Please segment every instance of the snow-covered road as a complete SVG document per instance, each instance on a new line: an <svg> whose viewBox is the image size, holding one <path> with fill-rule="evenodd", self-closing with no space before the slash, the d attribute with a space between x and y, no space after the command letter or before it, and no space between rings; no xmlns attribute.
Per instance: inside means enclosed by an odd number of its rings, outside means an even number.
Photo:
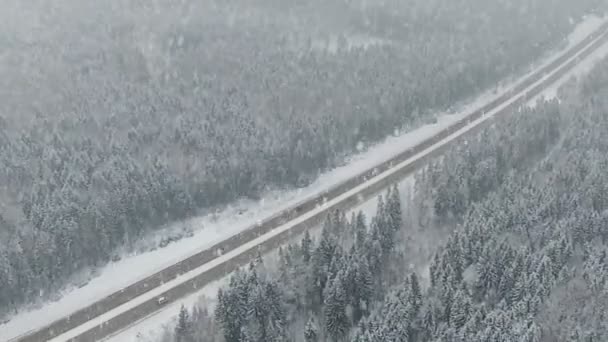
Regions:
<svg viewBox="0 0 608 342"><path fill-rule="evenodd" d="M323 175L311 186L301 190L270 194L266 199L257 203L243 203L240 207L227 209L216 222L210 215L183 223L194 227L195 235L161 249L135 256L128 257L105 268L98 277L82 288L74 289L65 294L61 300L44 306L39 309L23 313L15 317L7 324L0 326L0 339L9 339L20 335L34 328L47 325L60 316L66 315L90 303L102 298L167 266L185 258L249 227L271 213L284 209L305 198L319 193L330 186L359 173L434 135L441 130L465 116L473 109L494 99L516 82L512 82L495 93L490 90L464 107L459 114L439 115L437 123L423 126L409 133L401 134L388 138L383 142L354 157L346 165ZM590 17L571 35L568 46L575 45L603 23L604 19ZM588 65L599 56L606 55L608 48L605 44L594 55L588 58L576 69L588 71ZM97 323L105 318L110 317L124 306L117 308L98 318ZM541 67L553 61L560 54L555 54L537 66ZM155 289L150 294L137 299L136 303L151 298L156 294ZM234 215L241 208L248 208L242 216ZM556 85L547 90L549 96ZM288 229L289 224L275 230ZM62 335L60 340L64 340L70 335ZM178 279L186 279L188 272ZM192 272L202 272L202 267ZM226 258L231 254L225 254L222 258ZM566 75L560 81L567 80Z"/></svg>
<svg viewBox="0 0 608 342"><path fill-rule="evenodd" d="M119 333L114 335L106 340L114 342L125 341L133 341L139 335L141 339L152 331L156 331L175 316L182 303L191 304L198 301L200 296L212 296L217 288L222 282L218 282L209 288L204 289L202 294L198 295L194 294L176 303L171 307L167 307L164 313L160 314L152 320L135 324ZM403 162L401 164L369 181L372 182L379 182L409 165L413 164L429 155L434 151L452 142L460 136L466 133L483 122L490 119L517 101L519 97L545 81L551 74L547 75L524 90L479 119L462 128L450 136L422 152L414 157ZM546 91L551 92L553 87L557 87L571 77L574 72L582 72L579 70L588 70L589 64L597 59L602 54L595 52L580 62L580 65L584 65L588 69L574 68L559 79L544 91L533 98L537 98L544 95ZM338 202L351 195L360 192L362 188L369 186L367 183L353 189L348 193L333 200ZM604 51L604 57L608 49L608 43L605 43L595 51ZM292 222L282 227L278 228L276 233L285 229L290 229L292 226ZM366 203L357 207L358 209L365 206L367 210L373 210L369 203ZM577 57L576 55L567 61L574 61ZM267 239L269 237L263 236L261 240ZM405 182L409 183L412 179L407 179ZM242 250L234 252L242 254ZM315 214L313 212L303 216ZM148 332L142 335L141 331ZM154 336L153 332L150 336Z"/></svg>

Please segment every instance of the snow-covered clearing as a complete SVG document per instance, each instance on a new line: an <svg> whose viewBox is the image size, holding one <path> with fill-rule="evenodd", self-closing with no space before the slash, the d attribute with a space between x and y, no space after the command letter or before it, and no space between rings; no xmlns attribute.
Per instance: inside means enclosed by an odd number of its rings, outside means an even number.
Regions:
<svg viewBox="0 0 608 342"><path fill-rule="evenodd" d="M339 167L322 175L311 185L303 189L268 193L259 201L242 201L218 214L199 217L168 227L165 232L189 227L193 232L192 236L180 240L165 247L136 255L126 255L119 261L110 264L99 271L97 276L84 286L67 289L58 301L49 303L40 308L22 312L0 327L0 339L7 340L23 334L33 329L47 325L59 317L67 315L126 286L231 236L251 226L260 220L320 192L381 162L435 134L440 130L466 115L474 109L500 95L502 91L510 87L516 81L507 81L497 90L489 90L460 108L457 114L438 113L436 123L428 124L406 133L410 128L395 132L394 136L389 137L383 141L348 159L344 166ZM570 36L568 46L572 46L583 39L604 22L605 18L589 17L578 26ZM179 305L167 306L169 307L154 317L160 318L171 312L170 317L174 316ZM552 56L544 59L537 67L543 66L558 57L553 53ZM200 293L190 297L198 300ZM600 50L605 51L608 47L604 45Z"/></svg>

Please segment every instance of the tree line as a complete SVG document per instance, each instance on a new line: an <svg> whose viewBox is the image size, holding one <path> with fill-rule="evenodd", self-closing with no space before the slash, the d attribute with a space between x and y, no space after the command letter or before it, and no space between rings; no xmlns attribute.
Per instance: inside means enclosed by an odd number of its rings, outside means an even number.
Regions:
<svg viewBox="0 0 608 342"><path fill-rule="evenodd" d="M180 327L158 340L197 341L442 341L601 341L608 337L605 316L608 305L608 220L607 175L603 171L608 163L608 85L607 60L603 60L587 77L568 86L560 100L541 101L533 108L524 108L498 120L497 125L463 141L417 174L412 203L414 212L389 210L402 198L394 188L379 200L378 211L367 227L360 213L347 220L338 212L328 218L318 241L306 235L298 245L291 245L279 251L278 266L270 267L259 261L233 276L229 284L219 292L214 312L188 320L190 326L202 328L182 336ZM406 250L428 238L430 230L446 236L432 241L436 246L428 259L419 262L420 268L403 268L411 262ZM244 294L265 293L266 300L259 302ZM258 303L264 303L264 320L258 320Z"/></svg>
<svg viewBox="0 0 608 342"><path fill-rule="evenodd" d="M0 102L0 312L7 314L27 304L53 298L79 272L104 265L120 256L121 251L133 249L135 242L166 224L206 212L241 197L258 198L271 189L292 188L308 184L321 172L339 164L361 143L375 142L400 128L409 129L430 117L431 113L472 96L539 57L549 47L557 47L583 14L596 6L595 1L543 1L521 0L490 3L482 0L463 2L414 1L367 7L363 3L338 1L313 4L345 9L349 14L341 42L335 52L313 46L317 35L296 24L275 23L264 17L235 18L237 25L210 15L204 20L188 20L182 7L134 3L120 12L101 3L64 0L48 16L66 14L42 34L30 35L10 26L4 30L11 50L8 66L0 69L3 82L9 82ZM389 42L362 47L348 45L349 34L369 33ZM221 0L210 7L213 14L226 13L231 7ZM111 25L91 25L86 20L90 14ZM273 1L258 1L249 10L268 7ZM174 15L184 16L179 25L166 23ZM151 31L149 37L134 22ZM84 15L71 15L82 9Z"/></svg>

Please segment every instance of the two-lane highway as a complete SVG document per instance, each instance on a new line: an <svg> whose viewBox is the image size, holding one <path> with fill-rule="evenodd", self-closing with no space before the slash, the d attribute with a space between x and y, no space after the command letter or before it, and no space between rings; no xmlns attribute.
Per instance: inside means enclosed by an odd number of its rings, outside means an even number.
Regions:
<svg viewBox="0 0 608 342"><path fill-rule="evenodd" d="M423 142L368 170L263 221L259 224L119 291L68 316L59 319L48 326L19 337L11 341L35 342L51 340L72 341L96 341L119 331L163 308L155 300L160 296L166 297L169 303L194 292L245 264L259 252L270 251L287 240L320 223L329 210L350 208L376 194L387 186L410 174L440 153L461 135L480 129L495 115L507 113L521 105L553 83L607 40L607 26L603 24L601 28L551 62L537 70L514 87L472 113ZM219 249L225 252L220 256L215 252Z"/></svg>

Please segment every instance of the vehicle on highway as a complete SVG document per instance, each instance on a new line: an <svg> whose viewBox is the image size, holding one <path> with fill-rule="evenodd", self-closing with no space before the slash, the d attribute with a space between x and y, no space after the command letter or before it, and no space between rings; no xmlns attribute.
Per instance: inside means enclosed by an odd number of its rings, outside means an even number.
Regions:
<svg viewBox="0 0 608 342"><path fill-rule="evenodd" d="M167 298L163 296L164 297L159 297L157 300L157 304L159 305L163 305L167 302Z"/></svg>

